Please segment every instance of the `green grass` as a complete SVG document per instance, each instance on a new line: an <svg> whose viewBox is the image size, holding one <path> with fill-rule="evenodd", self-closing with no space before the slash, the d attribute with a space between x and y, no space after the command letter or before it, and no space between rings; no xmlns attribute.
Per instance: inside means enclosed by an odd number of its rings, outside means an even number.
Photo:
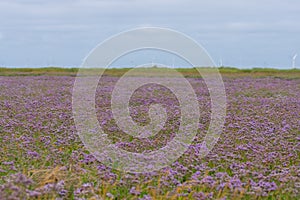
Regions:
<svg viewBox="0 0 300 200"><path fill-rule="evenodd" d="M218 68L223 77L248 77L246 76L253 77L258 77L256 78L264 77L287 78L300 78L300 69L279 69L261 68L243 69L239 69L231 67L222 67ZM76 76L77 72L78 72L79 68L62 68L58 67L36 68L10 68L0 67L0 76L41 76L39 75L56 76L60 75L63 76ZM105 71L105 75L113 76L117 76L117 77L121 76L133 68L110 68ZM201 76L195 68L178 68L177 71L181 73L186 77L199 77ZM163 68L152 68L158 72L162 73L166 70ZM143 73L149 69L145 68L141 68L137 71ZM206 68L204 69L208 70L211 68ZM96 69L90 69L92 71Z"/></svg>

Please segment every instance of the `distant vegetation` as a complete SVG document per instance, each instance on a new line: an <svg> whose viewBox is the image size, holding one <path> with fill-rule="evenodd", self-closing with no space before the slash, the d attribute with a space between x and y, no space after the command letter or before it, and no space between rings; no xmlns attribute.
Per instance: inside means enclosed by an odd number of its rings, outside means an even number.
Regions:
<svg viewBox="0 0 300 200"><path fill-rule="evenodd" d="M300 69L279 69L263 68L241 69L230 67L219 67L219 71L223 76L228 77L246 76L257 77L263 77L267 76L287 78L300 78ZM76 76L77 72L78 72L79 68L62 68L58 67L36 68L10 68L0 67L0 76L37 76L41 75L54 76ZM114 76L121 76L132 68L112 68L105 71L105 75ZM185 76L188 77L200 77L200 75L195 68L178 68L177 70ZM165 68L154 68L157 70L161 70L162 73ZM147 68L140 68L144 73Z"/></svg>

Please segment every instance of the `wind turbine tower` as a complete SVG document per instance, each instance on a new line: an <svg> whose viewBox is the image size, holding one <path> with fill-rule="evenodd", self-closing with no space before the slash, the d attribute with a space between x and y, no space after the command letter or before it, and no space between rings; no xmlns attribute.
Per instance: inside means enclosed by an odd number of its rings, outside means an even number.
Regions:
<svg viewBox="0 0 300 200"><path fill-rule="evenodd" d="M224 65L223 64L223 60L224 59L220 58L220 63L219 64L220 66L218 67L223 67Z"/></svg>
<svg viewBox="0 0 300 200"><path fill-rule="evenodd" d="M296 68L296 64L294 63L296 63L296 59L298 55L296 54L295 54L292 59L292 68L295 69Z"/></svg>

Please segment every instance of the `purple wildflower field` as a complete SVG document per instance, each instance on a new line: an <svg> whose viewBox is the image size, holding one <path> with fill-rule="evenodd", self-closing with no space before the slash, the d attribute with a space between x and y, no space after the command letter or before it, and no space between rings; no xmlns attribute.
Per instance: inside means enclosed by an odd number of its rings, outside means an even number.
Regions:
<svg viewBox="0 0 300 200"><path fill-rule="evenodd" d="M72 112L72 94L75 77L67 76L0 76L0 177L0 199L146 199L298 199L300 195L300 79L265 77L223 77L227 96L227 115L223 132L218 142L210 153L204 158L199 159L199 150L210 121L210 96L202 78L187 78L197 94L201 113L197 137L182 156L170 166L157 171L144 173L125 173L107 167L95 159L87 150L77 135ZM130 102L130 112L133 119L140 125L149 123L148 111L151 103L160 103L166 108L168 116L166 124L156 136L145 139L135 138L123 133L115 123L110 108L110 96L119 77L105 76L100 81L96 97L96 107L99 123L108 135L110 140L125 150L133 152L145 152L161 148L175 136L179 126L180 111L176 97L166 88L152 84L141 87L133 95Z"/></svg>

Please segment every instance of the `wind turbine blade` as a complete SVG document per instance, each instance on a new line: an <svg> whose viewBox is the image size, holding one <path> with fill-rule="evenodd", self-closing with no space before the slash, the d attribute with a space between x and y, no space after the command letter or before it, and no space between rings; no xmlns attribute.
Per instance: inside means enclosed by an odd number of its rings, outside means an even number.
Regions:
<svg viewBox="0 0 300 200"><path fill-rule="evenodd" d="M297 58L298 54L295 54L293 58L295 60Z"/></svg>

